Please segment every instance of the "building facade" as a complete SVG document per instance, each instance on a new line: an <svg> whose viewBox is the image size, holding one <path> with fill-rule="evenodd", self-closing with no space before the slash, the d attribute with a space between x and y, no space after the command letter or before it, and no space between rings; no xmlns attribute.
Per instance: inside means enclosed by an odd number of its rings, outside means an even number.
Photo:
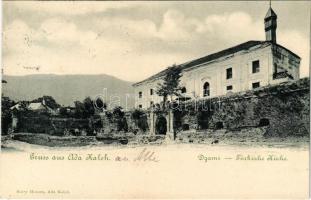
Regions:
<svg viewBox="0 0 311 200"><path fill-rule="evenodd" d="M299 79L300 57L284 47L276 43L277 16L270 6L264 21L266 37L266 41L249 41L216 53L178 65L182 70L182 75L180 83L183 95L192 99L201 98L207 98L225 95L231 93L254 89L260 87ZM164 70L140 82L134 84L136 98L135 107L146 109L155 104L163 101L163 97L157 96L156 91L159 83L163 81L163 77L166 75L166 70Z"/></svg>

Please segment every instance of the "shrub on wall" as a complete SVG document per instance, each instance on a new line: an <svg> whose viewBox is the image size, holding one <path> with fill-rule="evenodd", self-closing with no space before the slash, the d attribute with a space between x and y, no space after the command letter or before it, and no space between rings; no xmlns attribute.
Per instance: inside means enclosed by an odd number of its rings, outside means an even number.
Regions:
<svg viewBox="0 0 311 200"><path fill-rule="evenodd" d="M122 107L118 106L120 107L117 107L113 109L113 114L112 112L114 121L116 123L117 127L117 131L123 131L127 132L128 130L128 126L127 121L125 117L125 114Z"/></svg>
<svg viewBox="0 0 311 200"><path fill-rule="evenodd" d="M148 120L146 115L143 111L136 109L132 112L132 115L131 116L134 121L136 126L142 131L145 132L148 130L148 122L147 122Z"/></svg>

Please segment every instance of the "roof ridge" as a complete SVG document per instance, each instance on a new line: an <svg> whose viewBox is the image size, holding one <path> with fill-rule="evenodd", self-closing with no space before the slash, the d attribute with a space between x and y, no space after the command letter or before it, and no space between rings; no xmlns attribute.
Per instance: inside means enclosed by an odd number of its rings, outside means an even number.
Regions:
<svg viewBox="0 0 311 200"><path fill-rule="evenodd" d="M229 47L219 51L217 51L213 53L208 54L208 55L197 58L187 62L185 63L190 63L190 62L198 60L202 58L205 58L209 56L214 55L218 53L219 53L230 50L231 49L233 49L239 47L239 46L247 44L247 43L256 42L261 43L266 41L253 40L249 40L249 41L242 43L238 44L234 46ZM185 64L184 62L183 64L179 64L181 65Z"/></svg>
<svg viewBox="0 0 311 200"><path fill-rule="evenodd" d="M220 51L215 52L192 60L181 64L178 64L177 66L182 68L182 70L201 64L218 59L219 58L228 55L238 52L244 49L248 49L253 46L255 46L259 44L262 44L269 41L254 40L250 40L243 43L238 44L222 50ZM138 84L146 81L151 80L154 78L160 77L164 74L167 69L167 68L139 82L134 83L133 85L137 85Z"/></svg>

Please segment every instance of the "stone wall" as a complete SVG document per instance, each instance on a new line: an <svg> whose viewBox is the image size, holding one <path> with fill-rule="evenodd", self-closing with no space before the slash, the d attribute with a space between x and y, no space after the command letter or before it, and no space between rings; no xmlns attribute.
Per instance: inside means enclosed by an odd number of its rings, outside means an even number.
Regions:
<svg viewBox="0 0 311 200"><path fill-rule="evenodd" d="M145 111L139 110L135 110L131 111L125 112L121 115L116 115L111 112L107 111L107 112L101 114L101 118L103 126L102 132L103 134L107 134L122 133L131 132L135 134L146 134L149 132L150 122L150 113Z"/></svg>
<svg viewBox="0 0 311 200"><path fill-rule="evenodd" d="M285 83L278 85L263 87L248 91L233 94L229 96L222 96L214 98L204 99L200 99L196 101L189 101L178 104L172 105L171 110L167 110L163 112L136 110L124 112L117 109L111 112L101 113L100 117L93 116L89 119L78 119L54 117L43 113L19 113L16 132L44 133L61 135L65 133L82 135L103 134L132 133L135 135L150 135L160 134L161 130L166 126L166 136L171 136L175 133L174 137L179 134L183 134L187 130L202 132L203 129L206 134L213 134L214 130L222 129L238 131L245 128L256 127L265 127L265 136L289 136L293 135L300 136L309 135L310 118L309 114L310 108L310 93L309 78L304 78L297 81ZM166 122L159 124L160 118Z"/></svg>
<svg viewBox="0 0 311 200"><path fill-rule="evenodd" d="M13 119L17 119L17 123L15 129L14 127L14 132L37 133L43 133L55 135L92 135L94 130L98 130L102 126L98 124L98 120L94 117L90 119L79 119L71 118L53 117L46 113L41 113L28 111L26 112L21 112L15 115Z"/></svg>
<svg viewBox="0 0 311 200"><path fill-rule="evenodd" d="M24 111L26 112L21 112L14 114L13 115L13 119L17 119L16 127L13 128L15 133L16 132L36 133L50 133L53 128L53 127L50 120L50 116L46 113L35 113L30 111L28 112Z"/></svg>
<svg viewBox="0 0 311 200"><path fill-rule="evenodd" d="M178 104L172 105L171 110L161 111L149 111L137 110L125 112L124 119L127 124L127 131L118 129L118 119L114 116L107 118L107 116L102 117L104 133L110 133L127 132L136 134L155 135L161 134L162 128L166 129L166 135L175 133L174 139L179 134L184 134L186 130L190 130L208 134L213 134L214 130L225 129L231 131L237 131L254 127L265 127L265 136L290 136L292 135L301 136L309 134L309 111L310 107L309 102L309 78L305 78L297 81L284 83L277 85L263 87L243 92L231 94L230 96L222 96L214 98L200 99L196 101L189 101ZM160 118L165 118L166 125L157 123ZM170 127L171 120L173 124L173 131Z"/></svg>
<svg viewBox="0 0 311 200"><path fill-rule="evenodd" d="M305 78L294 82L290 82L274 86L258 88L259 89L234 94L234 95L196 101L192 101L174 106L174 128L176 133L190 129L196 130L213 129L223 129L236 130L249 127L269 126L265 135L276 136L301 135L305 135L309 134L310 117L309 112L310 107L309 102L309 78Z"/></svg>
<svg viewBox="0 0 311 200"><path fill-rule="evenodd" d="M51 124L53 128L50 132L50 134L57 135L78 135L76 136L83 135L93 135L97 127L94 127L94 124L92 123L92 119L84 119L64 118L58 118L54 117L50 119L51 123Z"/></svg>

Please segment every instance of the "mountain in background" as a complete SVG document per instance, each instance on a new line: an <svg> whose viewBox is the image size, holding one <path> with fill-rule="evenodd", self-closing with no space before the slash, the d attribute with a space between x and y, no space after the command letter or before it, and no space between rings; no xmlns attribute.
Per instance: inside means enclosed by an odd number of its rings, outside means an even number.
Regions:
<svg viewBox="0 0 311 200"><path fill-rule="evenodd" d="M69 106L69 105L73 106L75 101L82 101L89 95L92 99L98 95L103 95L104 88L107 88L108 99L105 101L108 103L116 102L110 107L113 107L117 105L120 98L121 106L125 108L126 103L129 109L134 107L134 90L132 86L132 82L121 80L112 76L101 74L103 75L50 75L52 74L45 75L10 76L4 76L3 79L8 83L2 83L2 90L3 96L7 96L16 101L23 100L32 100L45 95L51 96L61 105ZM126 94L131 94L131 97L126 99ZM114 96L111 101L112 96Z"/></svg>

